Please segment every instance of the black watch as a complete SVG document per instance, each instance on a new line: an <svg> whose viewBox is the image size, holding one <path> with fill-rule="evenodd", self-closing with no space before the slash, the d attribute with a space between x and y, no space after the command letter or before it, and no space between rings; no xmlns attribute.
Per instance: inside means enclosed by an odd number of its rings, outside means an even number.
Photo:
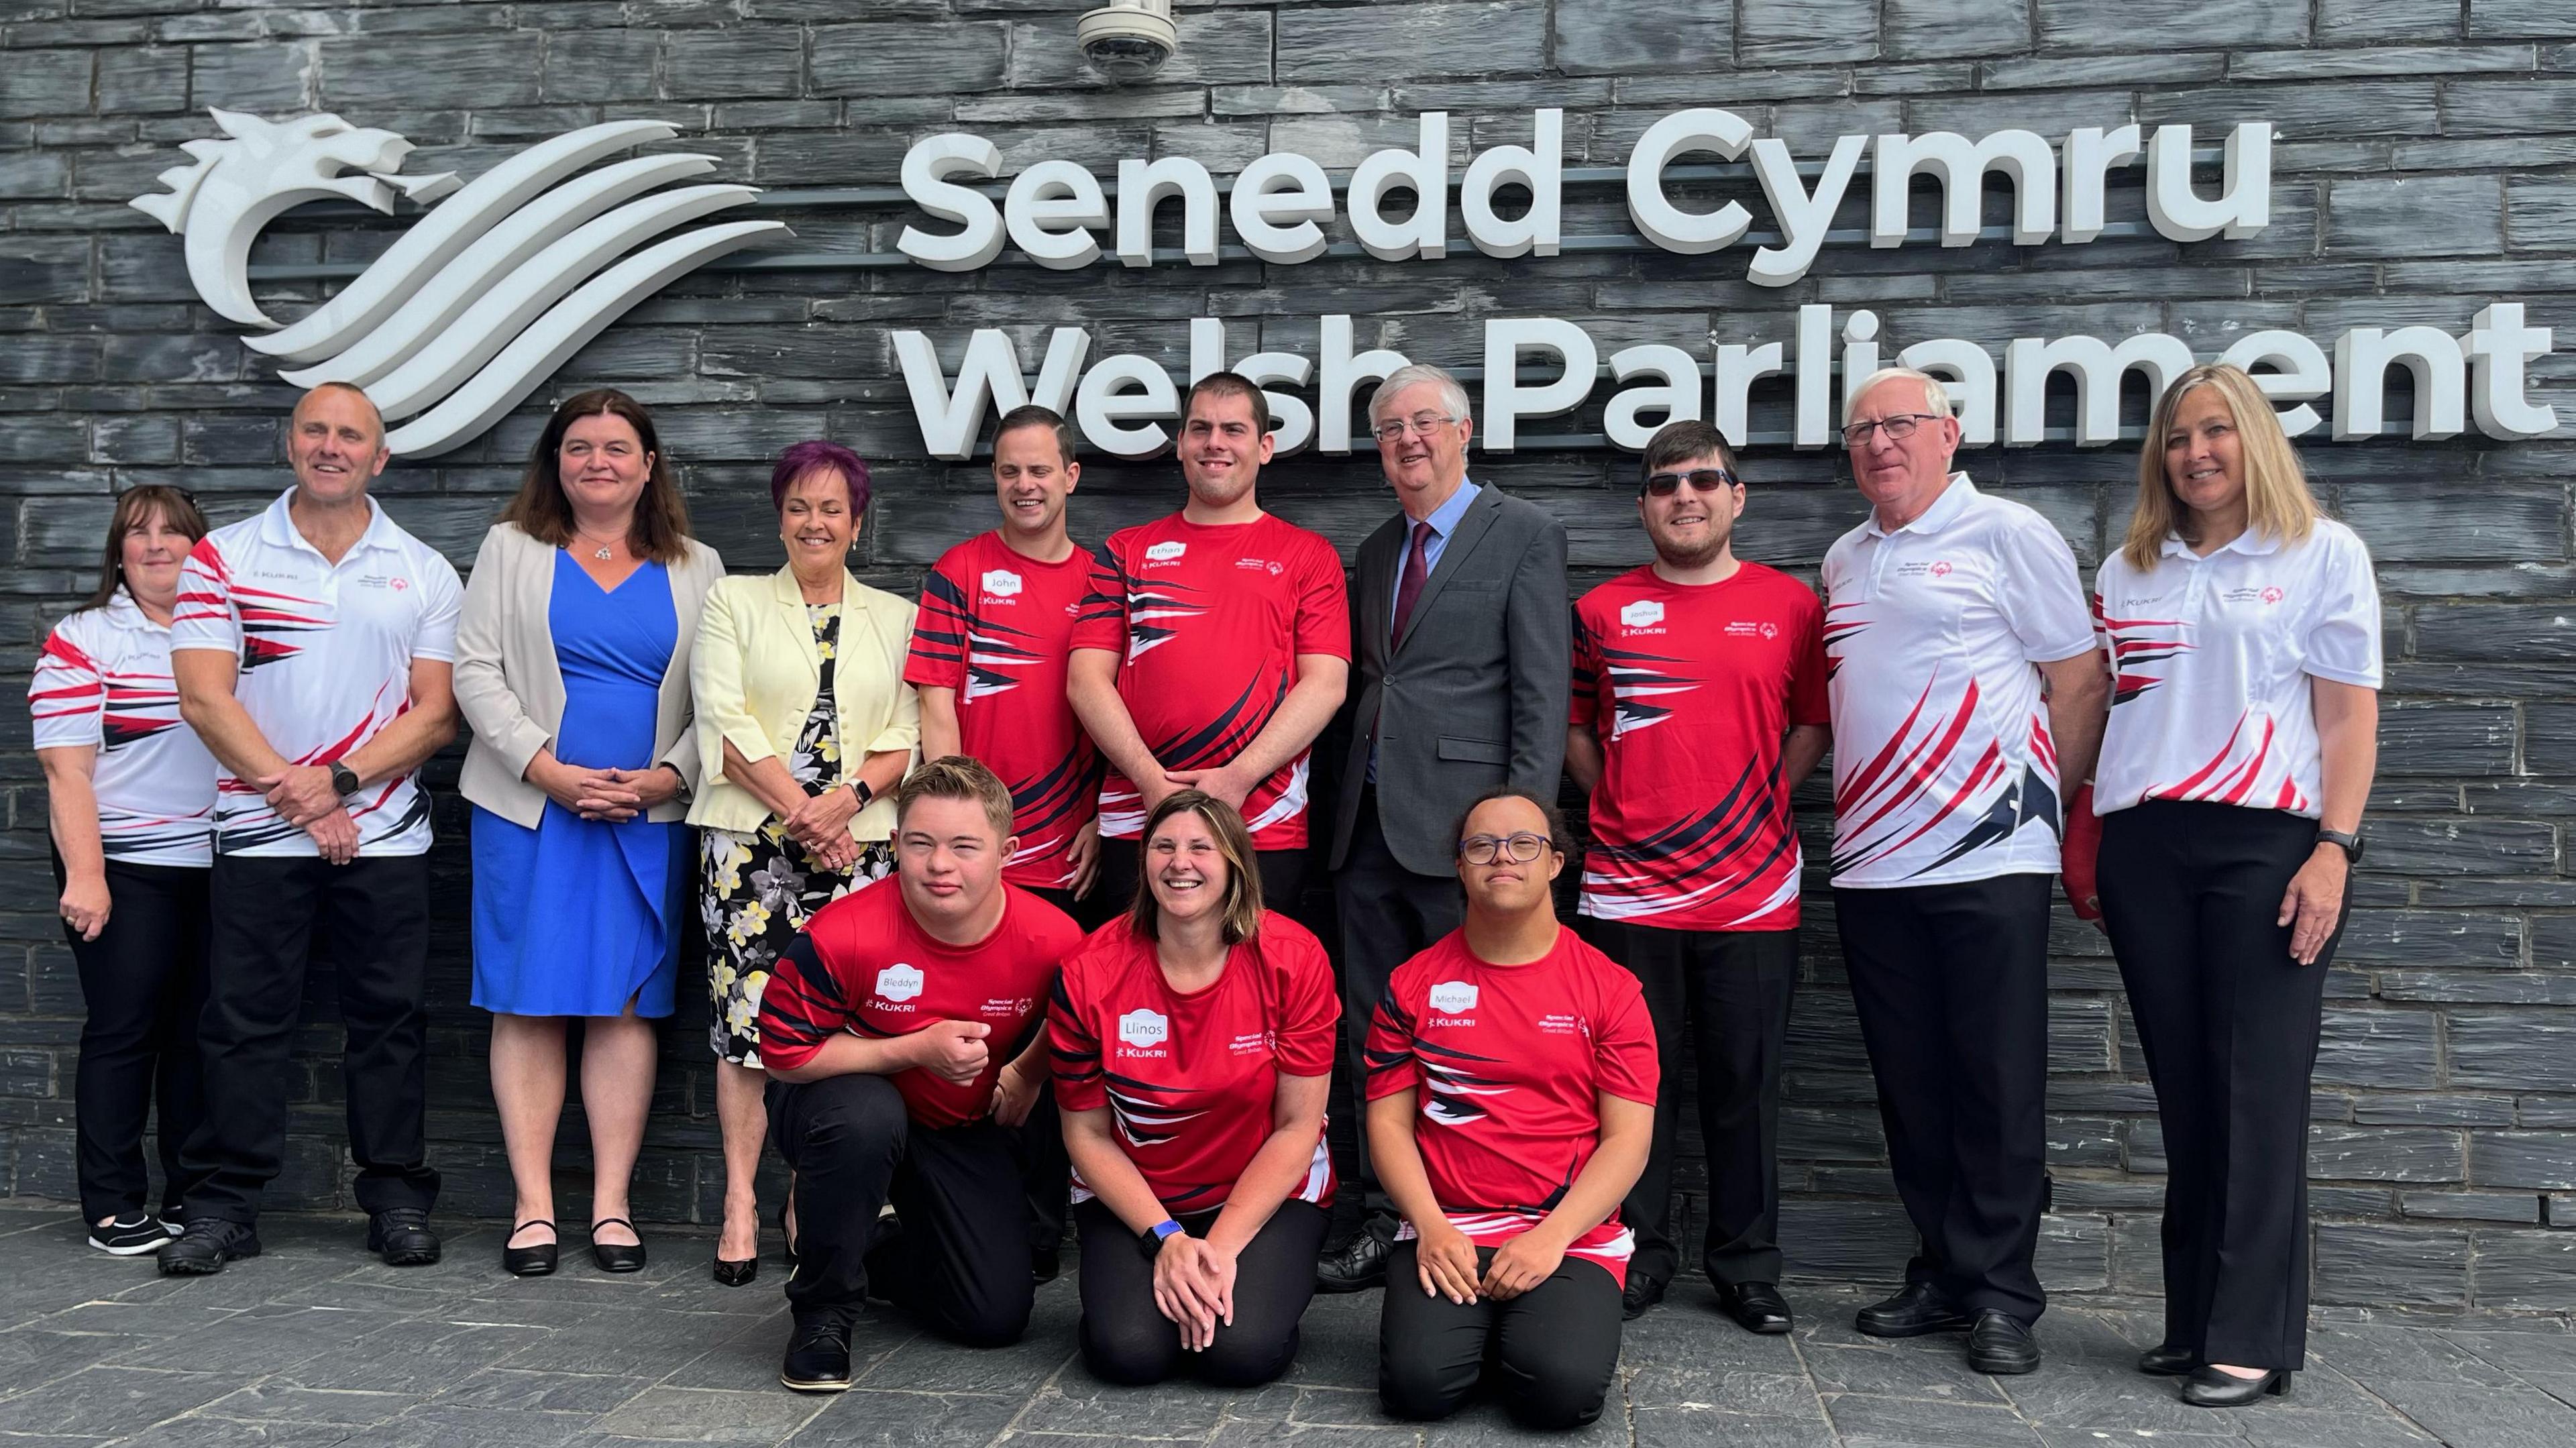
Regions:
<svg viewBox="0 0 2576 1448"><path fill-rule="evenodd" d="M846 782L857 803L859 808L863 810L868 807L875 797L871 787L864 779L854 778Z"/></svg>
<svg viewBox="0 0 2576 1448"><path fill-rule="evenodd" d="M2357 864L2363 859L2366 842L2362 834L2357 831L2350 833L2320 829L2317 837L2320 843L2332 844L2343 851L2349 863Z"/></svg>
<svg viewBox="0 0 2576 1448"><path fill-rule="evenodd" d="M343 762L334 761L329 766L331 784L336 793L344 797L355 793L361 788L361 781L355 772Z"/></svg>
<svg viewBox="0 0 2576 1448"><path fill-rule="evenodd" d="M1175 1221L1168 1218L1138 1234L1140 1249L1149 1261L1157 1259L1161 1248L1169 1238L1185 1234L1185 1229Z"/></svg>

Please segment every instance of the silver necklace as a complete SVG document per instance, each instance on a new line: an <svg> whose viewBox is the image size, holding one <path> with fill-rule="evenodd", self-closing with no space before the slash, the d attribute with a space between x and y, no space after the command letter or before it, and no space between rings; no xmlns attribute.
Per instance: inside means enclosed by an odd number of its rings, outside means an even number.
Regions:
<svg viewBox="0 0 2576 1448"><path fill-rule="evenodd" d="M612 560L613 554L613 544L599 544L590 555L596 560L604 562ZM582 534L576 528L576 538L582 541L586 542L595 541Z"/></svg>

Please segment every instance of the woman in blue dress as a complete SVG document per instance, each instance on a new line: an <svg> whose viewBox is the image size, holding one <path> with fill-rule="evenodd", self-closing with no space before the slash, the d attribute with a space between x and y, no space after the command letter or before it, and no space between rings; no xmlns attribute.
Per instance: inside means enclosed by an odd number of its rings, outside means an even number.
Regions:
<svg viewBox="0 0 2576 1448"><path fill-rule="evenodd" d="M473 733L460 783L472 813L474 1004L493 1012L490 1073L517 1196L502 1265L517 1276L552 1272L558 1255L550 1160L566 1090L567 1023L582 1019L581 1099L592 1145L591 1256L602 1271L640 1270L646 1253L629 1217L628 1192L655 1080L656 1020L673 1012L678 907L690 882L686 794L699 773L689 687L692 642L707 593L724 574L717 554L689 537L686 511L645 410L625 394L603 388L566 400L534 447L520 492L485 538L468 585L458 636L456 695Z"/></svg>

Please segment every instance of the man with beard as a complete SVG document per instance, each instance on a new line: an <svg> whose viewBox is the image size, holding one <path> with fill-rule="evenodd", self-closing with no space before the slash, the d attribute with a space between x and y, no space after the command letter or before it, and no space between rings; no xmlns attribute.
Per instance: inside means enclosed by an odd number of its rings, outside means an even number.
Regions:
<svg viewBox="0 0 2576 1448"><path fill-rule="evenodd" d="M1594 847L1586 856L1579 899L1586 937L1640 979L1666 1069L1658 1094L1650 1160L1620 1212L1639 1237L1626 1279L1623 1310L1634 1318L1658 1301L1680 1265L1668 1207L1678 1124L1682 1029L1690 1021L1699 1065L1698 1107L1711 1177L1702 1263L1724 1310L1749 1332L1786 1333L1793 1319L1781 1294L1776 1156L1778 1081L1796 972L1802 859L1788 797L1824 753L1829 737L1821 606L1808 587L1779 571L1734 557L1731 531L1747 500L1734 455L1714 426L1686 419L1660 428L1644 451L1638 511L1657 558L1588 592L1575 608L1567 771L1589 794Z"/></svg>
<svg viewBox="0 0 2576 1448"><path fill-rule="evenodd" d="M1219 371L1195 382L1185 401L1178 449L1189 500L1178 514L1112 534L1094 554L1091 583L1071 639L1067 696L1110 770L1100 795L1100 887L1109 906L1133 902L1138 884L1142 822L1164 796L1193 786L1235 807L1252 833L1266 900L1293 917L1303 888L1308 844L1309 747L1343 701L1351 643L1341 558L1328 540L1262 511L1257 494L1258 471L1272 456L1273 438L1262 390L1238 374Z"/></svg>

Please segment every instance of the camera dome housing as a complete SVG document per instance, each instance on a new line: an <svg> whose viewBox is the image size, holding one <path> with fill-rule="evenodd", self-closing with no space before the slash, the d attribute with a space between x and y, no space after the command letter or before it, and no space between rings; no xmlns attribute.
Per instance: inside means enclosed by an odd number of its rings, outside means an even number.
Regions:
<svg viewBox="0 0 2576 1448"><path fill-rule="evenodd" d="M1171 0L1112 0L1082 15L1077 22L1076 39L1089 66L1113 84L1135 83L1153 78L1177 48L1177 28L1172 15Z"/></svg>

